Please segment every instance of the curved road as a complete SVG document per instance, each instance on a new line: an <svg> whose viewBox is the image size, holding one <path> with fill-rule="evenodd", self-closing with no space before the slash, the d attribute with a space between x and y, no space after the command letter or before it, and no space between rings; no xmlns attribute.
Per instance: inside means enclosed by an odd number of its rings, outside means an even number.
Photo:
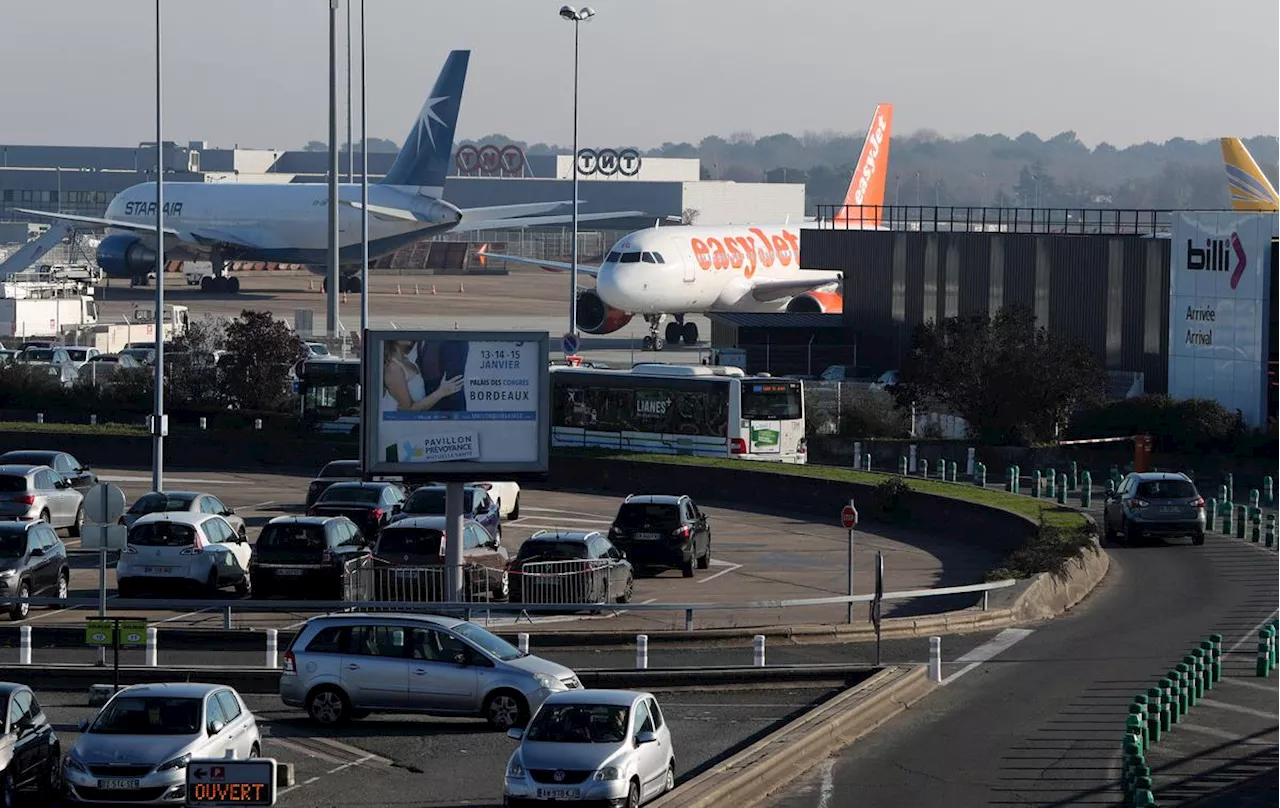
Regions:
<svg viewBox="0 0 1280 808"><path fill-rule="evenodd" d="M965 808L969 806L1074 806L1119 804L1120 744L1129 703L1207 635L1223 633L1225 675L1251 676L1258 625L1273 618L1277 605L1277 554L1237 540L1212 536L1202 548L1186 544L1109 548L1111 569L1094 593L1067 615L1039 626L991 661L972 668L837 757L813 769L788 790L768 801L769 808L837 808L854 804L891 808ZM1271 732L1270 794L1275 795L1274 719ZM1161 767L1155 767L1156 797L1161 801ZM948 665L943 681L962 666Z"/></svg>

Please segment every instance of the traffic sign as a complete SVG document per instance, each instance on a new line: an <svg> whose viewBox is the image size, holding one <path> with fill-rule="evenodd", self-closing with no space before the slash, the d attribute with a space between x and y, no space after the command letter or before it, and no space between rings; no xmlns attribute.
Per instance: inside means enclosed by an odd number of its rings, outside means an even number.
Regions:
<svg viewBox="0 0 1280 808"><path fill-rule="evenodd" d="M581 340L579 335L575 333L565 333L562 339L562 348L566 356L576 354L581 346Z"/></svg>
<svg viewBox="0 0 1280 808"><path fill-rule="evenodd" d="M145 645L146 641L147 623L146 619L87 618L86 627L86 644L93 646L109 646L113 644L117 625L120 633L119 645L123 647Z"/></svg>
<svg viewBox="0 0 1280 808"><path fill-rule="evenodd" d="M124 525L114 524L84 524L81 529L81 549L88 550L123 550L127 545L128 528Z"/></svg>
<svg viewBox="0 0 1280 808"><path fill-rule="evenodd" d="M113 524L125 513L126 501L125 495L121 488L115 485L99 483L93 486L85 493L83 503L85 516L89 521L101 524Z"/></svg>
<svg viewBox="0 0 1280 808"><path fill-rule="evenodd" d="M852 529L857 525L858 519L858 513L852 502L842 507L841 516L841 524L846 529Z"/></svg>
<svg viewBox="0 0 1280 808"><path fill-rule="evenodd" d="M274 806L277 798L277 761L271 758L253 758L245 760L225 759L194 759L188 762L186 770L186 806L215 806L226 808L233 806Z"/></svg>

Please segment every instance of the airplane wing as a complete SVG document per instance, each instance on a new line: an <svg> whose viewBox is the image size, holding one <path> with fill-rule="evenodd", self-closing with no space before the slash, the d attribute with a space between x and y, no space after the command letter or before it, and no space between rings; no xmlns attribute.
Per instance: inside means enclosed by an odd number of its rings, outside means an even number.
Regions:
<svg viewBox="0 0 1280 808"><path fill-rule="evenodd" d="M157 231L154 225L137 223L103 218L26 209L15 208L18 212L61 220L93 225L99 227L109 227L153 234ZM166 235L181 236L177 230L167 227L163 230Z"/></svg>
<svg viewBox="0 0 1280 808"><path fill-rule="evenodd" d="M417 222L422 220L415 216L412 211L404 209L373 205L368 205L368 211L371 216L386 221L398 221ZM365 207L362 203L348 200L340 200L340 204L359 210Z"/></svg>
<svg viewBox="0 0 1280 808"><path fill-rule="evenodd" d="M487 251L487 245L482 245L476 254L482 266L489 259L497 259L522 264L540 267L548 271L557 272L569 272L572 268L571 263L535 259L519 256L491 253ZM595 278L599 272L600 266L579 263L577 268L579 272Z"/></svg>
<svg viewBox="0 0 1280 808"><path fill-rule="evenodd" d="M562 201L526 203L481 207L461 209L463 215L462 224L469 224L468 219L474 219L478 221L484 219L508 219L547 213L573 204L572 200ZM578 200L581 205L583 200Z"/></svg>
<svg viewBox="0 0 1280 808"><path fill-rule="evenodd" d="M753 280L751 288L751 295L758 301L765 302L791 296L840 281L843 276L839 273L827 273L813 272L813 279L761 280Z"/></svg>
<svg viewBox="0 0 1280 808"><path fill-rule="evenodd" d="M524 217L491 219L486 221L472 221L464 217L454 230L463 232L484 230L517 228L546 225L567 224L572 222L572 213L547 216L528 216ZM647 216L643 211L621 211L604 213L580 213L577 220L581 223Z"/></svg>

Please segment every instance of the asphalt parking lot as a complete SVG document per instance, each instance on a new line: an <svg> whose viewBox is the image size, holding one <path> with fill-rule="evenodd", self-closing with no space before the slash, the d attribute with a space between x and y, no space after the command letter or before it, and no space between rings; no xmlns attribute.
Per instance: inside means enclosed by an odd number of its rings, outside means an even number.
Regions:
<svg viewBox="0 0 1280 808"><path fill-rule="evenodd" d="M501 806L503 768L516 743L474 719L442 719L413 716L374 716L320 737L302 713L284 706L273 696L245 696L245 700L258 719L265 755L295 765L295 785L282 790L277 805L301 808L358 808L380 806L412 806L426 808ZM683 781L835 694L833 688L755 688L728 692L681 690L655 693L671 728L676 753L678 781ZM73 746L79 721L95 714L81 694L42 692L37 686L36 693L59 736L64 752Z"/></svg>
<svg viewBox="0 0 1280 808"><path fill-rule="evenodd" d="M779 513L748 513L706 504L713 535L713 565L692 580L683 579L678 570L636 579L634 603L735 602L844 595L847 536L837 523L820 524ZM859 530L855 537L855 589L868 593L873 587L872 571L876 552L884 552L888 591L974 583L996 559L989 553L915 531L877 525L870 530ZM279 474L172 472L165 476L165 488L202 490L215 494L246 519L251 543L270 518L303 512L302 500L309 478ZM513 554L533 531L552 528L607 530L617 509L619 498L526 489L521 496L521 520L503 523L503 545ZM698 613L697 626L708 627L835 622L844 614L842 606ZM533 634L542 626L605 619L610 626L641 631L683 627L684 612L626 612L622 614L536 616L525 624ZM97 598L98 555L79 551L79 540L66 540L73 557L72 598ZM221 596L233 607L232 626L285 628L299 624L307 615L254 612L250 601L242 611L233 592L225 589ZM160 627L223 627L224 611L175 612L157 609L138 613ZM884 612L888 617L948 610L972 605L973 595L891 602ZM147 472L99 468L99 480L121 486L130 501L150 490L151 477ZM26 620L31 626L83 624L84 611L37 610ZM107 569L108 598L115 598L115 570Z"/></svg>

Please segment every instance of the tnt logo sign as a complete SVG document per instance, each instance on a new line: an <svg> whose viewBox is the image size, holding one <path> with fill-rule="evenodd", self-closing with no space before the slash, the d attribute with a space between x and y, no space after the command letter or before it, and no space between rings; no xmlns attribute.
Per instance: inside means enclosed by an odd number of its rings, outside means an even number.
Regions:
<svg viewBox="0 0 1280 808"><path fill-rule="evenodd" d="M1247 266L1247 256L1238 234L1233 232L1230 239L1207 239L1203 248L1196 247L1192 239L1187 239L1187 247L1186 268L1191 271L1231 272L1230 283L1231 289L1236 289ZM1231 266L1232 251L1235 257L1235 267Z"/></svg>

